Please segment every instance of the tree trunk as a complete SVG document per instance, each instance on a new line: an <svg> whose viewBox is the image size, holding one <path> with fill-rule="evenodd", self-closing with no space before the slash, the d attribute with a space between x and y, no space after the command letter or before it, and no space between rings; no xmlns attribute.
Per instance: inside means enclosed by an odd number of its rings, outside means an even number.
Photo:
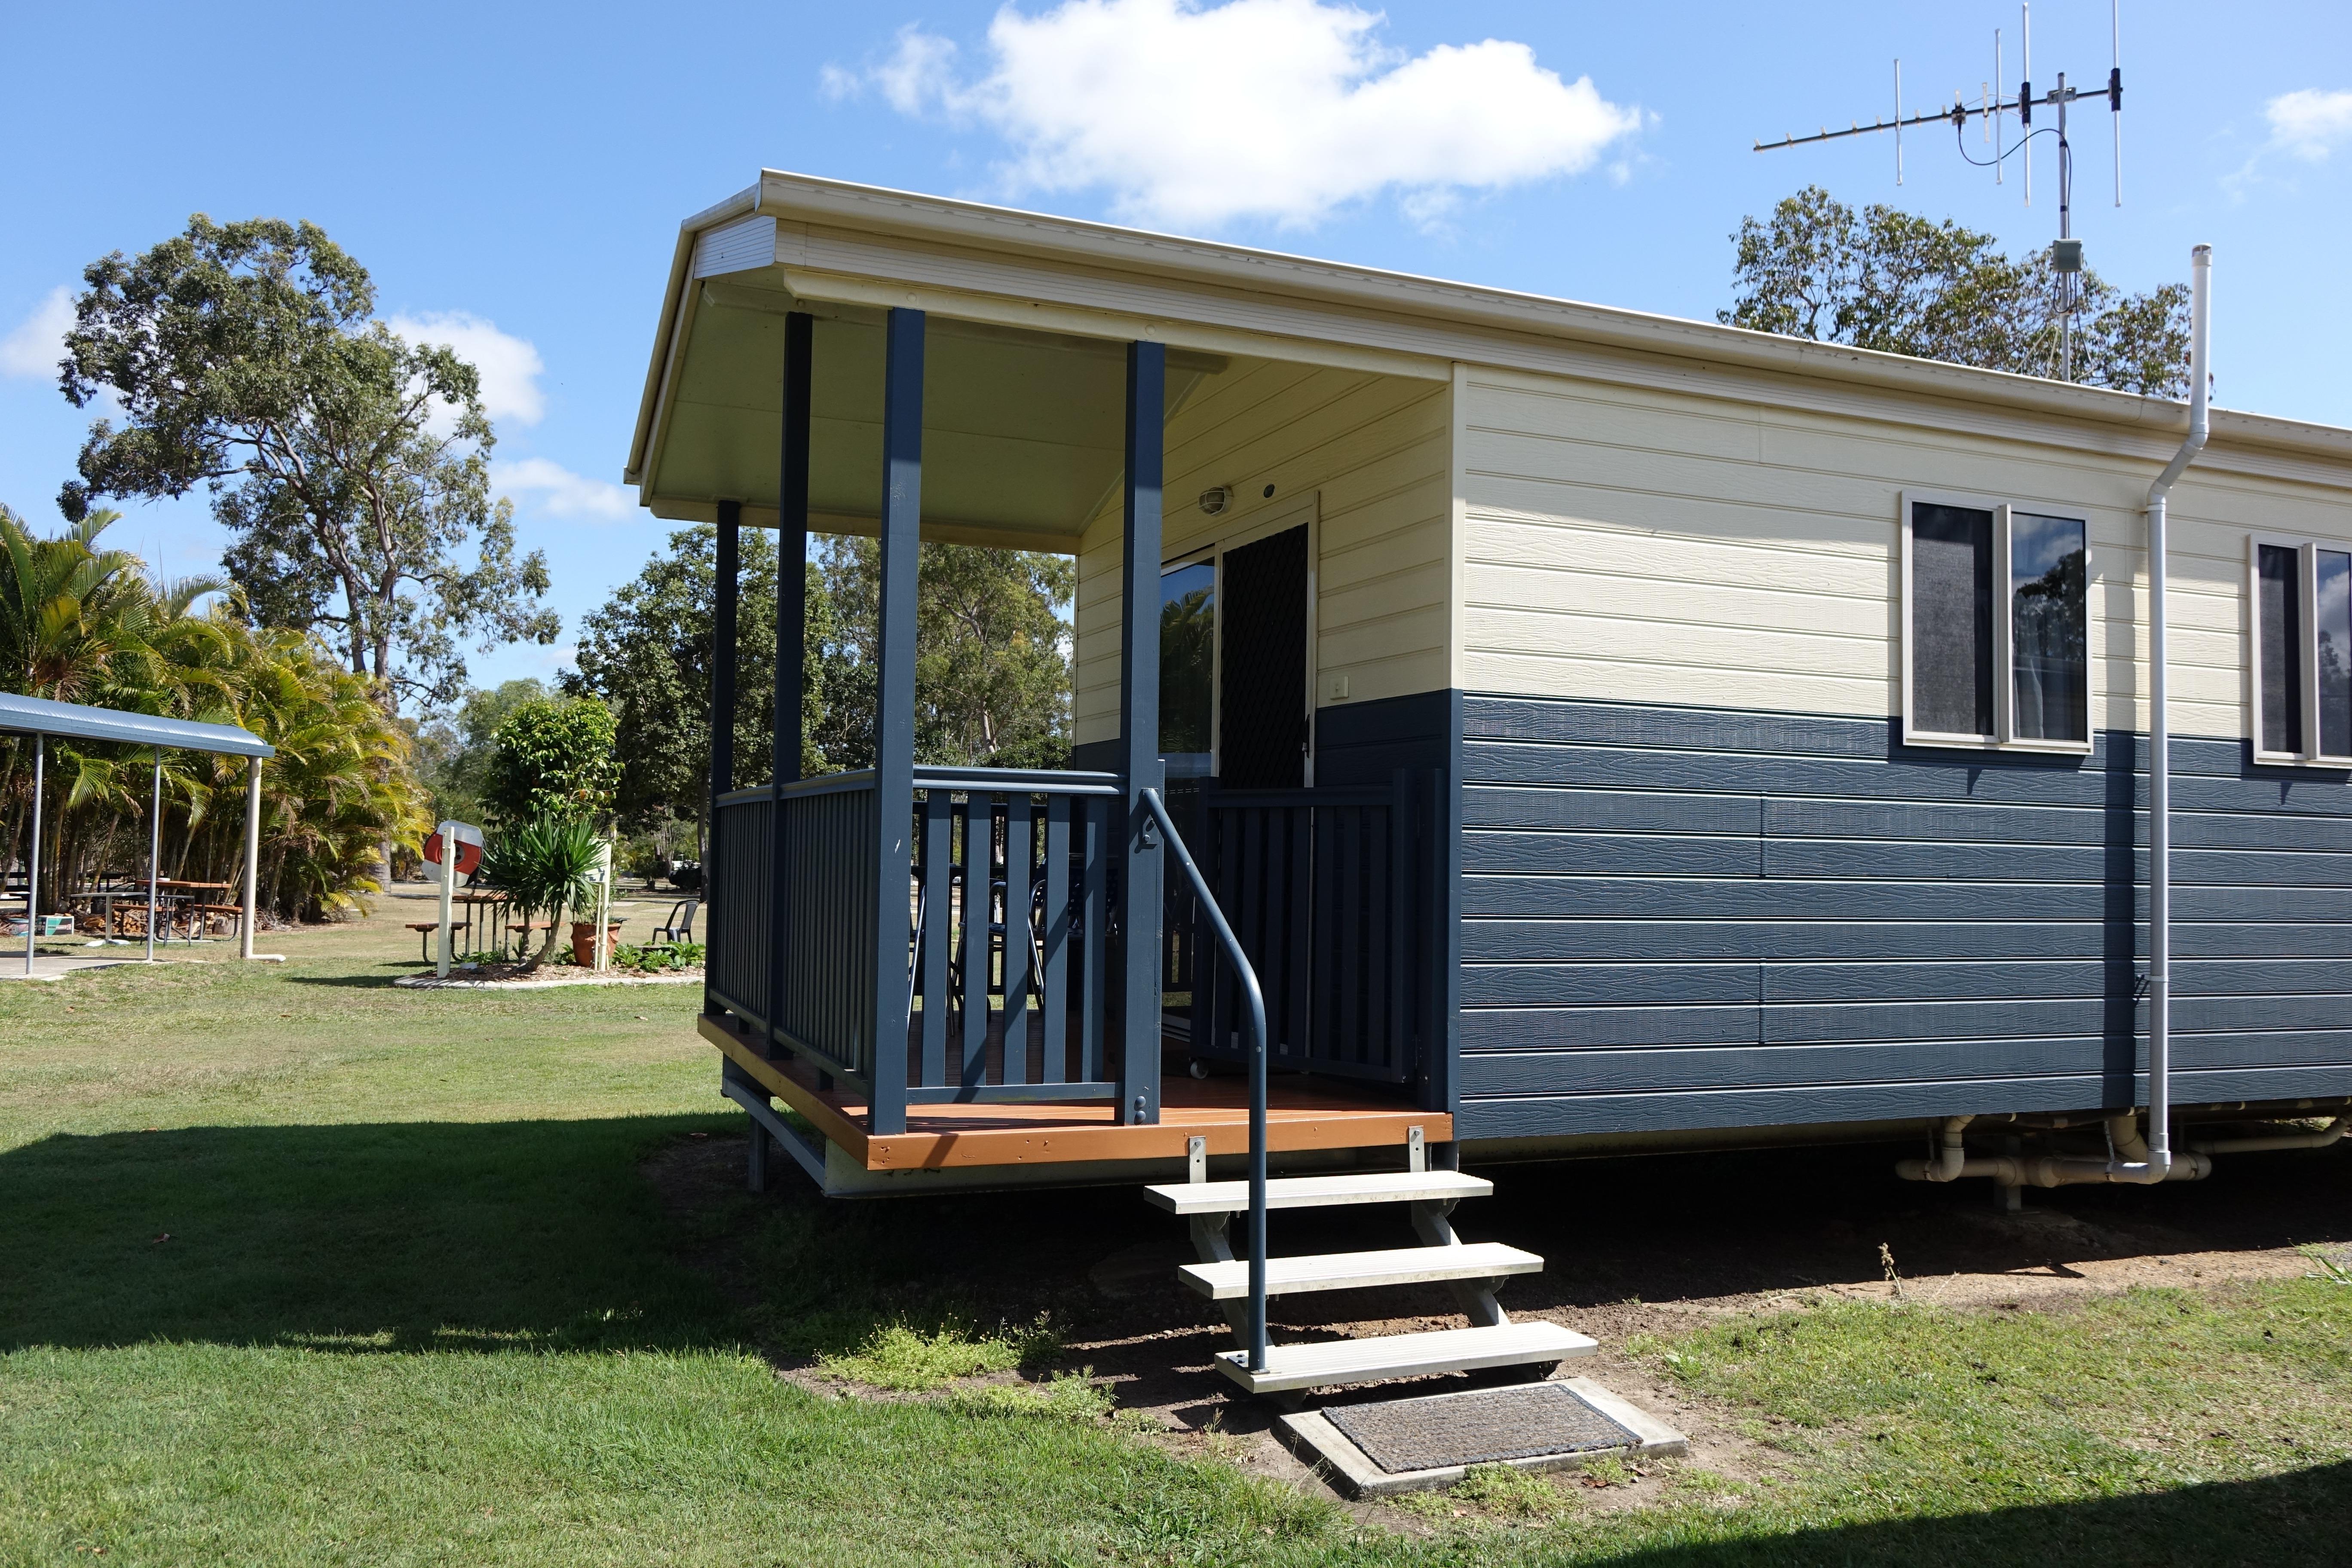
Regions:
<svg viewBox="0 0 2352 1568"><path fill-rule="evenodd" d="M569 912L567 905L560 905L552 913L548 931L540 949L526 964L524 973L532 973L549 960L555 949L565 924L565 918Z"/></svg>

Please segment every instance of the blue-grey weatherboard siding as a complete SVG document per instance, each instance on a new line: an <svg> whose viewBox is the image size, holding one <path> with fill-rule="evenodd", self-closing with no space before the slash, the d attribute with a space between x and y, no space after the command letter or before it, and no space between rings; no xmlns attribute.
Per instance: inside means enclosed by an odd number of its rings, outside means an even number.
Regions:
<svg viewBox="0 0 2352 1568"><path fill-rule="evenodd" d="M2129 1106L2145 1080L2146 737L2109 731L2087 759L1906 748L1890 720L1460 695L1459 1136L1518 1138ZM2244 742L2192 738L2174 742L2174 1097L2183 1103L2352 1094L2352 785L2344 773L2252 766Z"/></svg>

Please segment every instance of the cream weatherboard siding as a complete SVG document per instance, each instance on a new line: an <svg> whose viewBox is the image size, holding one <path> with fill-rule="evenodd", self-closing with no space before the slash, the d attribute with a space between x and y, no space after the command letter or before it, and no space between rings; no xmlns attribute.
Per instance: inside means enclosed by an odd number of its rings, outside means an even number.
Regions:
<svg viewBox="0 0 2352 1568"><path fill-rule="evenodd" d="M1883 717L1900 711L1899 498L1906 489L1971 493L2090 521L2094 728L2146 730L2146 561L2140 505L2158 463L2070 447L2062 427L2038 441L1817 414L1579 380L1475 370L1464 375L1458 422L1462 494L1461 685L1474 691ZM2231 738L2246 733L2246 535L2259 531L2352 541L2352 491L2193 467L2172 500L2173 723L2177 733Z"/></svg>
<svg viewBox="0 0 2352 1568"><path fill-rule="evenodd" d="M1443 383L1259 360L1235 360L1224 373L1207 377L1169 419L1165 473L1164 556L1171 560L1294 515L1311 500L1318 532L1316 669L1319 704L1328 705L1332 678L1347 677L1349 703L1443 689L1449 683L1447 640L1450 386ZM1082 541L1076 608L1076 730L1080 744L1113 739L1117 730L1119 625L1120 500L1116 491L1107 498ZM1220 516L1203 514L1197 497L1214 485L1227 487L1234 500Z"/></svg>

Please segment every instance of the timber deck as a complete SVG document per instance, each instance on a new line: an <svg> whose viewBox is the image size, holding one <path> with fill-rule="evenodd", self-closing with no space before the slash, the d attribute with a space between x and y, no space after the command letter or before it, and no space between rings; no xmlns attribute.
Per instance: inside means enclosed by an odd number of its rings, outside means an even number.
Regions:
<svg viewBox="0 0 2352 1568"><path fill-rule="evenodd" d="M1184 1158L1192 1136L1205 1136L1210 1155L1244 1154L1248 1151L1247 1085L1238 1078L1220 1076L1201 1081L1175 1073L1163 1077L1160 1122L1148 1126L1120 1125L1112 1102L929 1105L909 1108L907 1132L874 1137L864 1129L867 1107L853 1089L818 1088L814 1071L793 1060L772 1061L761 1055L753 1037L730 1032L719 1019L700 1017L698 1031L746 1073L867 1170L883 1171ZM1432 1143L1453 1137L1451 1116L1318 1081L1309 1088L1277 1077L1269 1089L1268 1146L1272 1152L1405 1146L1416 1126Z"/></svg>

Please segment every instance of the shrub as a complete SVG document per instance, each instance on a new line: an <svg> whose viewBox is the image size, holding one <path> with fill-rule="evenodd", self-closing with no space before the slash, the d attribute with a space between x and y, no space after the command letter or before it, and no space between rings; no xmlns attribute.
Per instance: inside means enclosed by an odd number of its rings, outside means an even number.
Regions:
<svg viewBox="0 0 2352 1568"><path fill-rule="evenodd" d="M512 826L541 818L588 819L610 811L619 776L614 714L600 699L591 698L524 702L499 726L483 795L485 810L494 825Z"/></svg>
<svg viewBox="0 0 2352 1568"><path fill-rule="evenodd" d="M546 962L562 934L563 911L569 907L587 907L595 897L593 876L602 862L602 843L586 820L544 814L498 834L488 849L482 869L485 879L504 891L526 918L543 913L551 924L541 948L527 967L534 968Z"/></svg>

